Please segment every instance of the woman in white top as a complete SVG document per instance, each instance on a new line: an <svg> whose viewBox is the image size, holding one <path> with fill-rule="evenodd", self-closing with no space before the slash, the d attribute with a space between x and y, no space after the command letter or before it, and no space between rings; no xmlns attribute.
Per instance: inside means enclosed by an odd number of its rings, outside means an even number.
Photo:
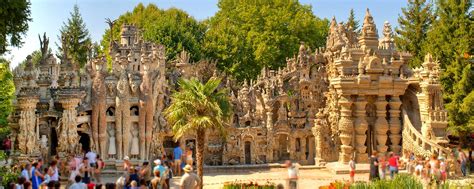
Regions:
<svg viewBox="0 0 474 189"><path fill-rule="evenodd" d="M27 180L25 181L30 181L31 175L31 164L27 163L24 167L21 172L21 176L25 178Z"/></svg>
<svg viewBox="0 0 474 189"><path fill-rule="evenodd" d="M59 181L59 171L57 165L57 160L52 160L50 164L50 166L48 170L48 175L50 176L50 180L53 181Z"/></svg>

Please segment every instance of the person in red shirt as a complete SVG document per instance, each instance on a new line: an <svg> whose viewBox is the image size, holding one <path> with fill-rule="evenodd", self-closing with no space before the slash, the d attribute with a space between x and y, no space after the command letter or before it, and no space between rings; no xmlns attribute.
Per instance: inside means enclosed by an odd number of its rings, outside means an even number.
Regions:
<svg viewBox="0 0 474 189"><path fill-rule="evenodd" d="M399 163L398 161L399 157L397 156L392 152L390 152L389 158L388 162L389 160L389 164L390 176L392 180L394 176L394 174L398 174L398 169Z"/></svg>
<svg viewBox="0 0 474 189"><path fill-rule="evenodd" d="M7 156L8 158L10 155L11 147L11 143L12 143L9 136L8 137L4 139L3 144L3 146Z"/></svg>

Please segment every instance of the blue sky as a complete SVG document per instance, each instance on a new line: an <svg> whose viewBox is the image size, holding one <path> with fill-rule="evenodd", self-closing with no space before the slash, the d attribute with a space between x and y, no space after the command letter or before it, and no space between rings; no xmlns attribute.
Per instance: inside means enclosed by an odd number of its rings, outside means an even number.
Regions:
<svg viewBox="0 0 474 189"><path fill-rule="evenodd" d="M20 48L12 48L10 53L6 54L6 58L12 61L12 66L16 66L20 62L25 59L28 54L39 48L38 34L42 35L45 31L50 39L50 46L56 53L59 31L63 24L69 17L74 4L78 4L83 18L89 31L93 41L100 41L104 30L109 26L104 22L106 18L114 19L125 12L133 10L136 5L141 2L145 4L152 3L156 4L158 7L166 9L172 7L183 9L198 20L203 20L213 15L218 9L217 4L218 0L143 0L139 1L131 0L31 0L31 6L32 20L29 24L29 30L24 38L24 45ZM389 21L394 28L397 24L397 19L402 7L406 6L407 1L403 0L388 0L384 1L376 0L299 0L303 4L311 4L315 15L321 18L331 18L335 16L338 22L342 21L346 21L350 9L353 8L358 19L362 22L366 7L370 9L380 34L384 22Z"/></svg>

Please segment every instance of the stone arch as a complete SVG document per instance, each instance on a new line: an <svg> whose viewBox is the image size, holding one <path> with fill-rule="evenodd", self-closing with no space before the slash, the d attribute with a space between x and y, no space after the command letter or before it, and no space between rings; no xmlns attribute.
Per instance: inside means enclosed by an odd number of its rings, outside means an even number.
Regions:
<svg viewBox="0 0 474 189"><path fill-rule="evenodd" d="M139 116L140 112L139 114L139 106L137 105L132 105L130 108L130 116Z"/></svg>
<svg viewBox="0 0 474 189"><path fill-rule="evenodd" d="M115 111L116 111L114 106L111 106L107 108L106 113L107 116L115 116Z"/></svg>

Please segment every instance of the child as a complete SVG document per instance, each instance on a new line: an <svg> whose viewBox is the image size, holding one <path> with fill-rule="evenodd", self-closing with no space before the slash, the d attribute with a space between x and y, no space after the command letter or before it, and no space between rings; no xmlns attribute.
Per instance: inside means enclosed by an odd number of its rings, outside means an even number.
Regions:
<svg viewBox="0 0 474 189"><path fill-rule="evenodd" d="M44 168L44 171L46 174L44 174L44 181L41 183L40 188L44 188L46 189L48 188L48 184L50 181L50 175L46 173L48 172L48 168Z"/></svg>

